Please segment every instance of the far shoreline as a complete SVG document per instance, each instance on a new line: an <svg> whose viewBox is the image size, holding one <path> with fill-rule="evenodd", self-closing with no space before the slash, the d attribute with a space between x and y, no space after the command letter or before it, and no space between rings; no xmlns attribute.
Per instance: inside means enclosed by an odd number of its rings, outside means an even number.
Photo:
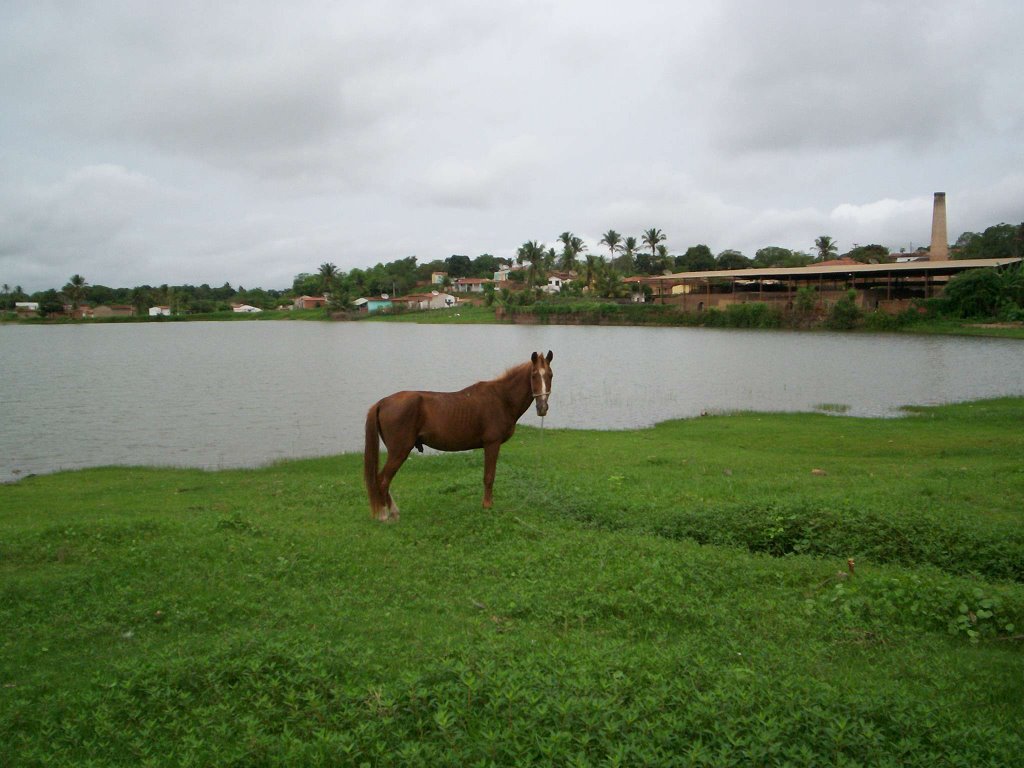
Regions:
<svg viewBox="0 0 1024 768"><path fill-rule="evenodd" d="M700 317L655 306L632 308L628 315L607 310L604 305L598 304L582 309L537 312L531 307L515 307L504 310L505 317L497 316L502 308L470 305L458 308L375 313L375 314L331 312L325 309L303 310L268 310L258 313L237 313L228 311L167 316L143 316L100 318L32 318L0 317L0 326L51 326L138 323L302 321L313 322L398 322L422 324L579 325L638 327L730 328L741 330L832 331L862 333L886 333L1024 339L1024 322L957 320L946 318L923 318L891 327L873 326L868 322L849 328L829 328L820 320L802 326L714 323L702 322ZM608 309L623 305L608 304Z"/></svg>

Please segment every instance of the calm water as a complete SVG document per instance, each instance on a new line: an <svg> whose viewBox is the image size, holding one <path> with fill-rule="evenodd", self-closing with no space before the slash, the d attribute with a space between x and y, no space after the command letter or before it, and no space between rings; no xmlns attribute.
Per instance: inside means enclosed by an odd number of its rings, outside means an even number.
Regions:
<svg viewBox="0 0 1024 768"><path fill-rule="evenodd" d="M554 349L555 382L546 427L626 428L724 410L812 410L823 404L843 404L852 416L896 416L901 406L1024 394L1024 344L1014 340L634 328L503 326L427 326L377 323L245 322L56 326L0 326L0 482L26 474L109 464L152 464L211 468L261 465L278 459L362 450L363 419L370 403L397 389L451 390L494 376L538 350ZM531 408L520 423L540 425Z"/></svg>

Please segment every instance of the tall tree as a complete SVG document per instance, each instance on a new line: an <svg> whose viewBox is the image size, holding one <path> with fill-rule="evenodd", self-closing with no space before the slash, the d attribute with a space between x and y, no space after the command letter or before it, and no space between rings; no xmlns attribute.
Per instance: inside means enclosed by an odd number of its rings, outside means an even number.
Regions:
<svg viewBox="0 0 1024 768"><path fill-rule="evenodd" d="M987 228L981 233L963 233L957 241L957 252L953 255L959 259L994 258L1008 258L1020 256L1022 244L1021 238L1022 228L1015 225L1002 223Z"/></svg>
<svg viewBox="0 0 1024 768"><path fill-rule="evenodd" d="M699 245L690 246L684 254L680 255L675 258L675 268L681 271L706 271L715 269L716 265L715 258L710 248L705 244L697 244Z"/></svg>
<svg viewBox="0 0 1024 768"><path fill-rule="evenodd" d="M817 253L816 261L826 261L838 253L838 247L832 237L825 235L821 235L815 241L815 249Z"/></svg>
<svg viewBox="0 0 1024 768"><path fill-rule="evenodd" d="M716 265L718 269L726 270L743 269L749 268L751 264L750 260L740 252L732 249L728 249L720 253L716 258Z"/></svg>
<svg viewBox="0 0 1024 768"><path fill-rule="evenodd" d="M623 239L622 251L620 257L613 262L621 274L630 275L636 270L636 253L638 246L637 238L633 236L628 236Z"/></svg>
<svg viewBox="0 0 1024 768"><path fill-rule="evenodd" d="M656 263L657 251L657 246L668 238L660 229L652 228L645 231L642 236L642 240L645 246L651 248L652 263Z"/></svg>
<svg viewBox="0 0 1024 768"><path fill-rule="evenodd" d="M626 285L622 281L620 275L614 265L607 263L603 263L598 266L594 280L593 290L596 295L603 298L617 298L625 296L628 292Z"/></svg>
<svg viewBox="0 0 1024 768"><path fill-rule="evenodd" d="M81 303L87 286L87 282L84 277L76 273L70 279L68 283L64 286L63 291L70 301L73 310L77 310Z"/></svg>
<svg viewBox="0 0 1024 768"><path fill-rule="evenodd" d="M858 262L870 264L885 263L889 263L893 261L888 248L878 244L869 244L862 246L856 246L849 252L843 254L843 258L850 258Z"/></svg>
<svg viewBox="0 0 1024 768"><path fill-rule="evenodd" d="M471 276L473 268L471 259L466 255L454 254L445 259L445 269L452 278L467 277Z"/></svg>
<svg viewBox="0 0 1024 768"><path fill-rule="evenodd" d="M331 291L334 282L339 274L337 266L332 263L327 262L320 265L318 272L319 280L319 286L322 293L327 293Z"/></svg>
<svg viewBox="0 0 1024 768"><path fill-rule="evenodd" d="M562 270L567 272L576 271L578 258L587 248L582 239L567 230L558 237L563 246L559 265Z"/></svg>
<svg viewBox="0 0 1024 768"><path fill-rule="evenodd" d="M608 246L610 253L610 258L614 260L616 253L622 251L622 236L613 229L609 229L603 236L598 244Z"/></svg>
<svg viewBox="0 0 1024 768"><path fill-rule="evenodd" d="M584 274L584 282L586 287L592 289L603 265L603 259L600 255L587 253L585 256L585 260L583 268Z"/></svg>
<svg viewBox="0 0 1024 768"><path fill-rule="evenodd" d="M526 281L528 286L532 287L536 285L544 278L543 269L544 261L546 257L546 250L543 245L531 240L520 246L517 252L517 260L521 263L528 265L527 270Z"/></svg>
<svg viewBox="0 0 1024 768"><path fill-rule="evenodd" d="M663 244L659 244L656 249L657 255L656 264L658 273L666 274L671 272L674 265L674 261L669 255L667 247Z"/></svg>

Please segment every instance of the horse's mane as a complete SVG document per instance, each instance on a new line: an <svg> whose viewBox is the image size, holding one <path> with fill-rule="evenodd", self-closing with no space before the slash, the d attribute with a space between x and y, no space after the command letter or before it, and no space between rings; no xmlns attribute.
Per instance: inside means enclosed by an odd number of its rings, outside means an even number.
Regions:
<svg viewBox="0 0 1024 768"><path fill-rule="evenodd" d="M506 383L521 376L526 368L532 367L532 363L526 362L508 368L504 373L492 380L494 383Z"/></svg>

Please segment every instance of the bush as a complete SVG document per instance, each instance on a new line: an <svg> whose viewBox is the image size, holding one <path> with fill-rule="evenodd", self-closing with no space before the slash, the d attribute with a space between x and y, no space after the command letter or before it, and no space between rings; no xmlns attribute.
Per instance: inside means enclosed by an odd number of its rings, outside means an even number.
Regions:
<svg viewBox="0 0 1024 768"><path fill-rule="evenodd" d="M1002 281L998 272L993 269L974 269L959 274L950 280L944 292L947 311L951 314L963 318L975 318L979 319L994 317L1002 302Z"/></svg>
<svg viewBox="0 0 1024 768"><path fill-rule="evenodd" d="M862 312L857 306L855 302L856 293L851 289L847 294L831 306L825 322L826 327L835 330L849 330L856 326L861 317Z"/></svg>

